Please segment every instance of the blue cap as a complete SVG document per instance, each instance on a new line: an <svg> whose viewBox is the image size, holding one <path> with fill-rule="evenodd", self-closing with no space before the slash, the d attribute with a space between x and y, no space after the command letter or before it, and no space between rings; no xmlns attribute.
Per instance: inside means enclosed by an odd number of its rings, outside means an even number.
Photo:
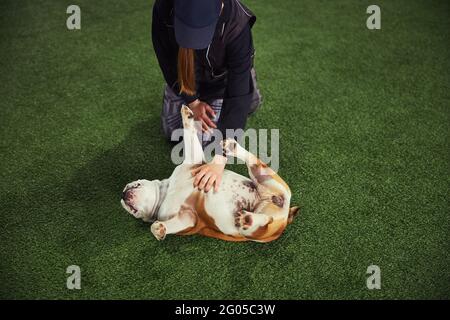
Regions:
<svg viewBox="0 0 450 320"><path fill-rule="evenodd" d="M180 47L195 49L204 49L211 43L220 14L222 4L222 0L174 0L174 27L176 40Z"/></svg>

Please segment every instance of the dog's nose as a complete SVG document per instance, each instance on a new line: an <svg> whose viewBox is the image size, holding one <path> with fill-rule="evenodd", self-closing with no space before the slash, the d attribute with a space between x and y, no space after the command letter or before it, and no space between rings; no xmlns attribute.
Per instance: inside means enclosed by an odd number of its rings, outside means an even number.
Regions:
<svg viewBox="0 0 450 320"><path fill-rule="evenodd" d="M122 199L125 201L129 198L130 194L128 189L124 191L123 191L122 195Z"/></svg>

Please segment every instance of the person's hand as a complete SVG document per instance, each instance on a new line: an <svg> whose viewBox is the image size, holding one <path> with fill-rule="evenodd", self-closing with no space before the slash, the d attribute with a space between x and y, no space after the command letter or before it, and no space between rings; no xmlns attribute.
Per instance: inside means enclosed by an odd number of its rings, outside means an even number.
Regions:
<svg viewBox="0 0 450 320"><path fill-rule="evenodd" d="M208 131L212 128L217 128L216 124L210 119L216 115L214 111L211 107L210 105L197 99L198 100L196 100L189 104L189 108L193 111L194 115L194 120L199 121L201 121L202 125L202 130L203 132Z"/></svg>
<svg viewBox="0 0 450 320"><path fill-rule="evenodd" d="M196 187L200 190L205 190L203 191L208 192L214 184L214 191L217 192L219 188L221 182L224 169L226 164L227 158L220 155L216 155L210 163L201 166L192 170L191 172L194 177L195 175L194 183L194 187Z"/></svg>

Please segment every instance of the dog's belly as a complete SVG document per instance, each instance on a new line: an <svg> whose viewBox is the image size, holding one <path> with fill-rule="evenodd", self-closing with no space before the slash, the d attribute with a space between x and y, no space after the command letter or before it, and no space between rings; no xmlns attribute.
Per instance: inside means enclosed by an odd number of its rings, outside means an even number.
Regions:
<svg viewBox="0 0 450 320"><path fill-rule="evenodd" d="M260 199L260 197L255 184L249 179L243 176L227 170L224 173L219 192L215 193L210 191L205 194L205 200L204 205L206 213L212 218L213 218L215 226L223 233L229 235L237 235L238 231L235 225L235 213L243 209L248 211L253 212Z"/></svg>
<svg viewBox="0 0 450 320"><path fill-rule="evenodd" d="M211 190L207 193L200 191L193 187L194 178L191 173L192 166L186 165L180 165L174 171L170 179L170 184L168 188L166 197L160 208L158 219L162 221L166 220L177 214L182 206L190 206L199 214L198 218L204 220L211 218L204 227L216 230L228 235L237 235L238 231L235 225L234 218L234 214L238 211L242 209L249 211L253 211L260 199L260 197L255 184L248 178L228 170L224 171L221 184L218 193Z"/></svg>

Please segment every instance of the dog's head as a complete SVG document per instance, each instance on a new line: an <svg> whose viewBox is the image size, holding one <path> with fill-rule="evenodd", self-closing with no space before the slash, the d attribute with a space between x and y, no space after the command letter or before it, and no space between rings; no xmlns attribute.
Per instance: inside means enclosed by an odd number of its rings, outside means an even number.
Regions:
<svg viewBox="0 0 450 320"><path fill-rule="evenodd" d="M126 185L123 191L122 196L121 203L124 209L135 217L147 221L153 221L156 217L160 197L160 189L161 181L157 180L150 181L146 180L137 180Z"/></svg>

